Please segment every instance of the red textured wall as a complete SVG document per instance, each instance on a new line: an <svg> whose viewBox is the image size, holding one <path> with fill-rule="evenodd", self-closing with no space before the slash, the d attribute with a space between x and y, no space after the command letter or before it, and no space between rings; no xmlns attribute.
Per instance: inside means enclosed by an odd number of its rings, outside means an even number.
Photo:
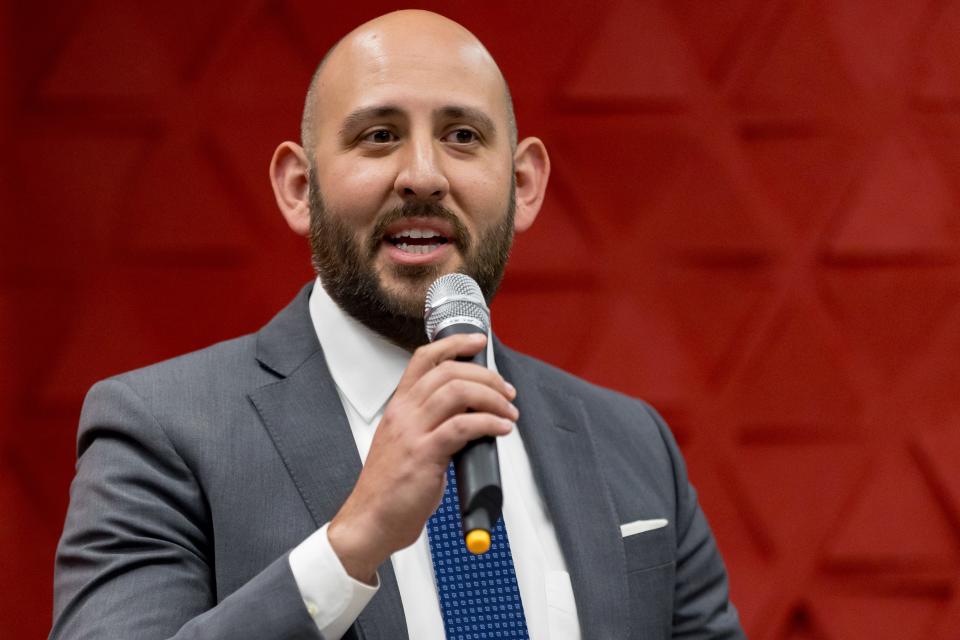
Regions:
<svg viewBox="0 0 960 640"><path fill-rule="evenodd" d="M913 0L627 0L427 4L463 22L486 42L512 84L522 133L542 136L556 168L539 225L518 240L509 276L494 308L495 327L507 341L603 384L646 398L662 408L679 436L730 569L734 595L752 639L953 639L960 634L960 61L960 2ZM4 638L40 637L49 625L52 557L66 505L78 411L84 392L96 379L258 328L310 277L306 247L285 226L274 206L265 171L275 144L296 136L302 97L312 66L326 48L349 28L393 6L383 3L324 3L313 1L109 2L37 0L4 4L0 13L2 212L0 216L0 626Z"/></svg>

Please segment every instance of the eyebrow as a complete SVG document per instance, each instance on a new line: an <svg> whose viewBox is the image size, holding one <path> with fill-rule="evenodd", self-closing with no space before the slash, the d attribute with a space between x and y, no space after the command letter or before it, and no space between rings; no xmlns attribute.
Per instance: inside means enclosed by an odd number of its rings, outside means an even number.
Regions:
<svg viewBox="0 0 960 640"><path fill-rule="evenodd" d="M402 109L394 105L379 105L359 108L345 117L338 133L342 137L347 136L355 130L371 120L377 120L402 117L406 114ZM491 138L497 130L492 119L480 109L462 105L448 105L433 110L434 119L455 120L466 120L485 132Z"/></svg>
<svg viewBox="0 0 960 640"><path fill-rule="evenodd" d="M472 107L456 105L451 105L439 108L434 111L434 116L449 120L465 120L470 122L480 129L491 138L496 132L496 127L493 121L487 114L480 110Z"/></svg>
<svg viewBox="0 0 960 640"><path fill-rule="evenodd" d="M338 133L342 136L350 133L355 129L372 119L377 119L394 118L403 115L403 111L398 107L391 105L386 105L382 106L373 106L360 108L350 113L344 120Z"/></svg>

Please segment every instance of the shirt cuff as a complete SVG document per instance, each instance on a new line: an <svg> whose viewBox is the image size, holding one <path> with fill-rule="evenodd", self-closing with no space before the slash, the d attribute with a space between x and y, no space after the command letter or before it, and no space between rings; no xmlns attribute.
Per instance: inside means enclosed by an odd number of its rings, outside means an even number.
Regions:
<svg viewBox="0 0 960 640"><path fill-rule="evenodd" d="M308 612L324 638L339 640L353 623L379 588L380 583L378 574L375 585L371 586L352 578L346 571L330 544L327 534L329 522L307 538L290 552L288 559L296 583Z"/></svg>

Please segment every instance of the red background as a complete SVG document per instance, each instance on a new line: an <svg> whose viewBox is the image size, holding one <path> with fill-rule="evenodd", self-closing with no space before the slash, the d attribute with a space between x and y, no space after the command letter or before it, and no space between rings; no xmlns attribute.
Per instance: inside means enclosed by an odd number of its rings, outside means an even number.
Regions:
<svg viewBox="0 0 960 640"><path fill-rule="evenodd" d="M508 342L603 384L646 398L663 410L679 436L730 569L734 597L751 638L957 638L960 621L960 2L913 0L554 1L425 3L464 23L488 45L511 83L522 133L543 137L556 169L539 224L518 240L509 275L494 308L495 327ZM49 626L52 556L66 505L76 422L84 391L101 377L257 329L311 277L306 248L282 223L268 187L266 166L277 142L297 136L302 97L314 63L341 34L391 5L305 1L113 2L34 1L4 4L0 13L2 77L0 341L0 626L4 638L41 637Z"/></svg>

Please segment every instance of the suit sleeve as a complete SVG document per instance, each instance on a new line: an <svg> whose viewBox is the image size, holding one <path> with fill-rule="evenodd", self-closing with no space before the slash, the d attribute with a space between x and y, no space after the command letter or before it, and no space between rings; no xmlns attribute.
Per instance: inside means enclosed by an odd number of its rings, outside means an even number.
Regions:
<svg viewBox="0 0 960 640"><path fill-rule="evenodd" d="M677 500L676 516L677 536L676 574L674 600L673 637L686 640L699 639L723 640L746 639L735 608L730 601L727 573L711 530L697 499L696 491L689 482L684 461L673 435L660 415L651 407L645 405L657 425L669 453L673 467Z"/></svg>
<svg viewBox="0 0 960 640"><path fill-rule="evenodd" d="M50 639L217 639L322 638L305 607L285 554L219 603L213 566L212 526L207 500L197 480L160 425L131 388L117 379L96 384L87 396L81 416L78 440L78 462L63 534L56 553L54 587L54 621Z"/></svg>

